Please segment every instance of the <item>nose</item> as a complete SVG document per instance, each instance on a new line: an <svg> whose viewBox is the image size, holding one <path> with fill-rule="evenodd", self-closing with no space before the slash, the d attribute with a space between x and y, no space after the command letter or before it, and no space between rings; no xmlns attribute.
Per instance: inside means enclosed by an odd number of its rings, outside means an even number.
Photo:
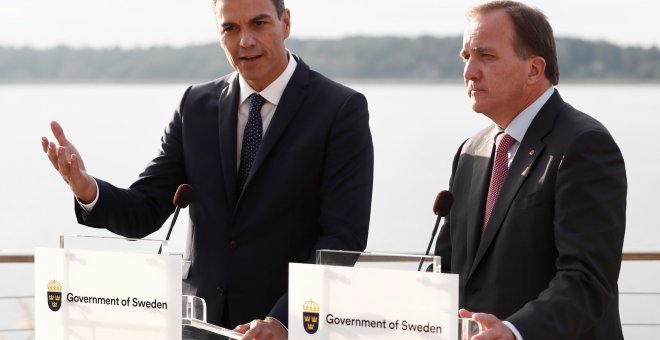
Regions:
<svg viewBox="0 0 660 340"><path fill-rule="evenodd" d="M465 62L463 74L464 80L466 83L471 80L477 80L481 74L477 64L472 58L469 58L464 61L464 64Z"/></svg>
<svg viewBox="0 0 660 340"><path fill-rule="evenodd" d="M241 47L245 47L243 48L254 46L256 43L256 39L255 41L254 36L250 30L246 29L241 31L241 36L240 43Z"/></svg>

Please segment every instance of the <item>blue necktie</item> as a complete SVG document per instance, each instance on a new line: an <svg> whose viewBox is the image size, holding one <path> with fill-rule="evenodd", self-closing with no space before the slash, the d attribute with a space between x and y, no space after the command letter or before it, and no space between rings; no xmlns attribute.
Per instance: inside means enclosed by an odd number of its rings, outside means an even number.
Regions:
<svg viewBox="0 0 660 340"><path fill-rule="evenodd" d="M249 98L249 115L243 136L241 153L241 157L238 174L238 193L240 194L244 186L260 145L262 138L262 121L260 112L265 100L262 96L257 93L253 93Z"/></svg>

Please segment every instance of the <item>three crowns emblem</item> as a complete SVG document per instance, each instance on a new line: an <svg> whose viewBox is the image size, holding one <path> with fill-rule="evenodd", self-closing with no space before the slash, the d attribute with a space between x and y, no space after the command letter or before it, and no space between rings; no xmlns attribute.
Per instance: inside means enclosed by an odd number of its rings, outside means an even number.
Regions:
<svg viewBox="0 0 660 340"><path fill-rule="evenodd" d="M48 305L51 311L55 312L59 310L62 304L61 297L62 299L62 284L54 280L48 283L47 298L48 296Z"/></svg>
<svg viewBox="0 0 660 340"><path fill-rule="evenodd" d="M303 326L305 330L309 334L313 334L317 332L319 324L319 305L314 301L310 299L303 304Z"/></svg>

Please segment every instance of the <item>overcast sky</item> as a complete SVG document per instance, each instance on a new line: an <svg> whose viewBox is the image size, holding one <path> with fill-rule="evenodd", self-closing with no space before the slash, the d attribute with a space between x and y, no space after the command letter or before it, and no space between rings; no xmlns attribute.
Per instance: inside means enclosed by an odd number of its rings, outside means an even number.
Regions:
<svg viewBox="0 0 660 340"><path fill-rule="evenodd" d="M217 41L217 35L209 0L0 0L0 46L30 46L44 48L59 45L98 47L146 47L156 45L184 45ZM471 5L481 2L473 0L330 0L285 0L292 13L292 38L333 38L352 35L386 35L415 36L423 34L442 36L461 34L466 23L465 12ZM556 36L606 40L617 44L660 47L660 0L579 0L575 1L555 0L534 0L525 2L544 10L554 28Z"/></svg>

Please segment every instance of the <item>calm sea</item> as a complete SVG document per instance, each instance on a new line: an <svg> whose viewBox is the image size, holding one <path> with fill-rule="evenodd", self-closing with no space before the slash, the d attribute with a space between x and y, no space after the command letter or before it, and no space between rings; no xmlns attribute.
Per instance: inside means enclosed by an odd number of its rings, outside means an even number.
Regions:
<svg viewBox="0 0 660 340"><path fill-rule="evenodd" d="M50 136L49 121L58 120L82 155L89 173L122 186L128 186L156 152L161 134L185 88L186 84L97 84L57 85L0 85L0 102L4 108L3 121L0 125L0 179L0 250L32 250L35 246L56 247L60 234L110 235L109 232L78 226L73 213L73 200L66 185L52 168L40 148L40 136ZM490 123L486 118L471 111L463 87L459 85L417 84L372 84L354 83L349 85L365 94L369 101L376 159L373 206L368 250L391 252L421 252L425 250L435 217L432 213L432 204L438 191L447 189L453 155L463 139ZM570 84L557 87L563 98L574 106L594 116L608 127L621 148L626 162L629 186L627 228L624 251L660 251L660 228L653 214L659 202L655 193L660 191L660 152L652 148L660 128L660 116L655 101L660 93L660 85L623 85ZM660 265L624 264L620 289L631 291L660 291ZM0 266L0 295L33 295L31 272L14 266ZM181 249L185 240L187 217L184 212L177 223L171 241L175 249ZM638 309L648 305L648 298L643 298L621 308ZM164 238L166 231L164 227L150 238Z"/></svg>

